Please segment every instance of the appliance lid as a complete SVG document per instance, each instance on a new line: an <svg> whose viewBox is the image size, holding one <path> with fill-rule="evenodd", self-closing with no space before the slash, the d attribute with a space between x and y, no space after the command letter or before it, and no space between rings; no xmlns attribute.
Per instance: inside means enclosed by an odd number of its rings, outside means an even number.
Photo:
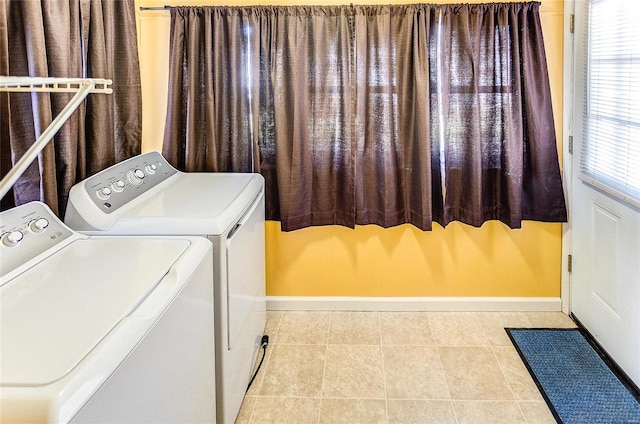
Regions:
<svg viewBox="0 0 640 424"><path fill-rule="evenodd" d="M189 247L190 241L184 239L95 237L75 241L7 283L0 290L0 386L37 386L49 384L63 377L75 368L120 321L135 310L138 306L156 287L178 259Z"/></svg>
<svg viewBox="0 0 640 424"><path fill-rule="evenodd" d="M126 227L126 234L205 235L220 235L232 225L262 191L263 187L262 177L258 174L200 173L183 173L171 183L153 195L146 198L137 205L119 214L117 221L109 232L115 234L124 233L120 230Z"/></svg>

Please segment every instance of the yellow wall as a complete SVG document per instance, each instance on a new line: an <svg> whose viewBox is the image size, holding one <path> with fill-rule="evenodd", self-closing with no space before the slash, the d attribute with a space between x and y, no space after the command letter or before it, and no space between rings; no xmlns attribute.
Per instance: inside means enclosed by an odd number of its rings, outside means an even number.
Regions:
<svg viewBox="0 0 640 424"><path fill-rule="evenodd" d="M360 226L354 230L337 226L315 227L287 233L281 232L278 222L269 222L266 227L267 271L267 294L273 296L485 296L560 297L562 225L525 222L522 229L512 231L499 222L488 222L480 229L457 223L451 224L444 229L435 224L433 232L422 232L409 225L386 229L375 226ZM143 85L143 151L161 150L167 89L167 67L170 17L168 12L145 11L140 13L139 25L141 70ZM562 92L563 0L542 0L541 15L550 76L558 142L562 141ZM138 0L138 6L187 5L216 4L209 0ZM277 0L273 2L237 0L227 3L234 5L265 4L279 5L308 4L335 4L340 2L310 0L296 1ZM390 4L387 0L357 2L368 4Z"/></svg>

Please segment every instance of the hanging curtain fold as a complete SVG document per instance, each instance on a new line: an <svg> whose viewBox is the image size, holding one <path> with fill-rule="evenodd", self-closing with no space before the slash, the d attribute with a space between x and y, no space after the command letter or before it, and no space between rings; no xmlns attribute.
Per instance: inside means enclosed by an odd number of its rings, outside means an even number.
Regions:
<svg viewBox="0 0 640 424"><path fill-rule="evenodd" d="M354 8L355 90L356 94L355 109L354 144L356 148L355 172L356 176L356 224L374 224L387 227L410 223L423 230L431 230L433 213L439 214L441 193L439 182L440 167L438 146L430 142L431 121L429 75L433 70L428 56L432 41L431 36L435 7L427 5L406 5L402 6L359 6Z"/></svg>
<svg viewBox="0 0 640 424"><path fill-rule="evenodd" d="M548 74L538 10L539 3L510 3L471 5L442 5L440 21L441 33L438 47L439 67L433 89L440 93L436 108L441 117L439 134L444 154L444 225L457 220L477 227L487 220L500 220L512 228L520 228L522 220L562 222L567 220L558 160Z"/></svg>
<svg viewBox="0 0 640 424"><path fill-rule="evenodd" d="M175 7L171 9L172 20L170 50L169 99L165 130L164 157L186 171L218 171L251 172L258 152L254 151L258 140L252 133L257 124L258 113L253 110L252 98L257 98L258 85L256 78L259 74L256 65L248 62L257 45L255 41L255 28L259 26L258 16L250 9L215 7L195 7L189 8Z"/></svg>
<svg viewBox="0 0 640 424"><path fill-rule="evenodd" d="M105 0L49 1L23 1L0 0L0 74L14 76L112 78L113 95L89 96L69 119L13 188L13 196L6 195L1 207L5 208L35 200L45 201L60 217L64 214L69 190L76 182L117 162L140 153L141 139L141 99L134 0L114 2ZM5 175L71 98L74 94L58 93L1 93L0 98L0 133L2 140L1 174Z"/></svg>
<svg viewBox="0 0 640 424"><path fill-rule="evenodd" d="M386 227L409 223L428 231L434 221L444 225L455 220L477 226L495 218L516 229L524 218L556 222L567 220L557 156L549 86L537 3L504 3L479 5L427 5L292 7L172 8L170 86L164 154L177 167L192 171L255 171L266 176L267 219L280 220L284 231L315 225L337 224L348 226L375 224Z"/></svg>
<svg viewBox="0 0 640 424"><path fill-rule="evenodd" d="M335 223L354 227L353 182L351 143L350 52L348 7L307 8L303 7L277 8L178 7L171 10L172 19L168 110L163 154L172 164L188 171L262 172L265 177L267 219L283 220L283 227L293 228Z"/></svg>
<svg viewBox="0 0 640 424"><path fill-rule="evenodd" d="M282 228L294 229L315 225L337 224L353 227L355 223L354 185L353 108L351 36L349 6L319 8L275 8L272 18L272 32L268 45L270 49L270 81L273 89L274 135L273 140L263 140L263 146L274 150Z"/></svg>

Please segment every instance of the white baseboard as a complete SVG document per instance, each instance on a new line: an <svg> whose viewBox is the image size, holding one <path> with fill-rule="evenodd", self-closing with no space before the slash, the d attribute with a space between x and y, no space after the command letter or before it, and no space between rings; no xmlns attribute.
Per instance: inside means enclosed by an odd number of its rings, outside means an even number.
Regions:
<svg viewBox="0 0 640 424"><path fill-rule="evenodd" d="M546 312L561 311L562 306L560 297L346 297L280 296L266 296L267 310L277 311L284 310L327 310L350 311L483 311L508 312L542 311Z"/></svg>

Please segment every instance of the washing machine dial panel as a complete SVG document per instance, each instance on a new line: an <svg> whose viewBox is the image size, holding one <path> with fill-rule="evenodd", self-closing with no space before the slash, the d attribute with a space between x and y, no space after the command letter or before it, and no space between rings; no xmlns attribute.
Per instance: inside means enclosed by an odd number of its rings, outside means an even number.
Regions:
<svg viewBox="0 0 640 424"><path fill-rule="evenodd" d="M42 253L73 235L73 232L56 217L47 206L40 202L31 202L0 213L0 252L2 256L0 263L0 275L5 275Z"/></svg>

